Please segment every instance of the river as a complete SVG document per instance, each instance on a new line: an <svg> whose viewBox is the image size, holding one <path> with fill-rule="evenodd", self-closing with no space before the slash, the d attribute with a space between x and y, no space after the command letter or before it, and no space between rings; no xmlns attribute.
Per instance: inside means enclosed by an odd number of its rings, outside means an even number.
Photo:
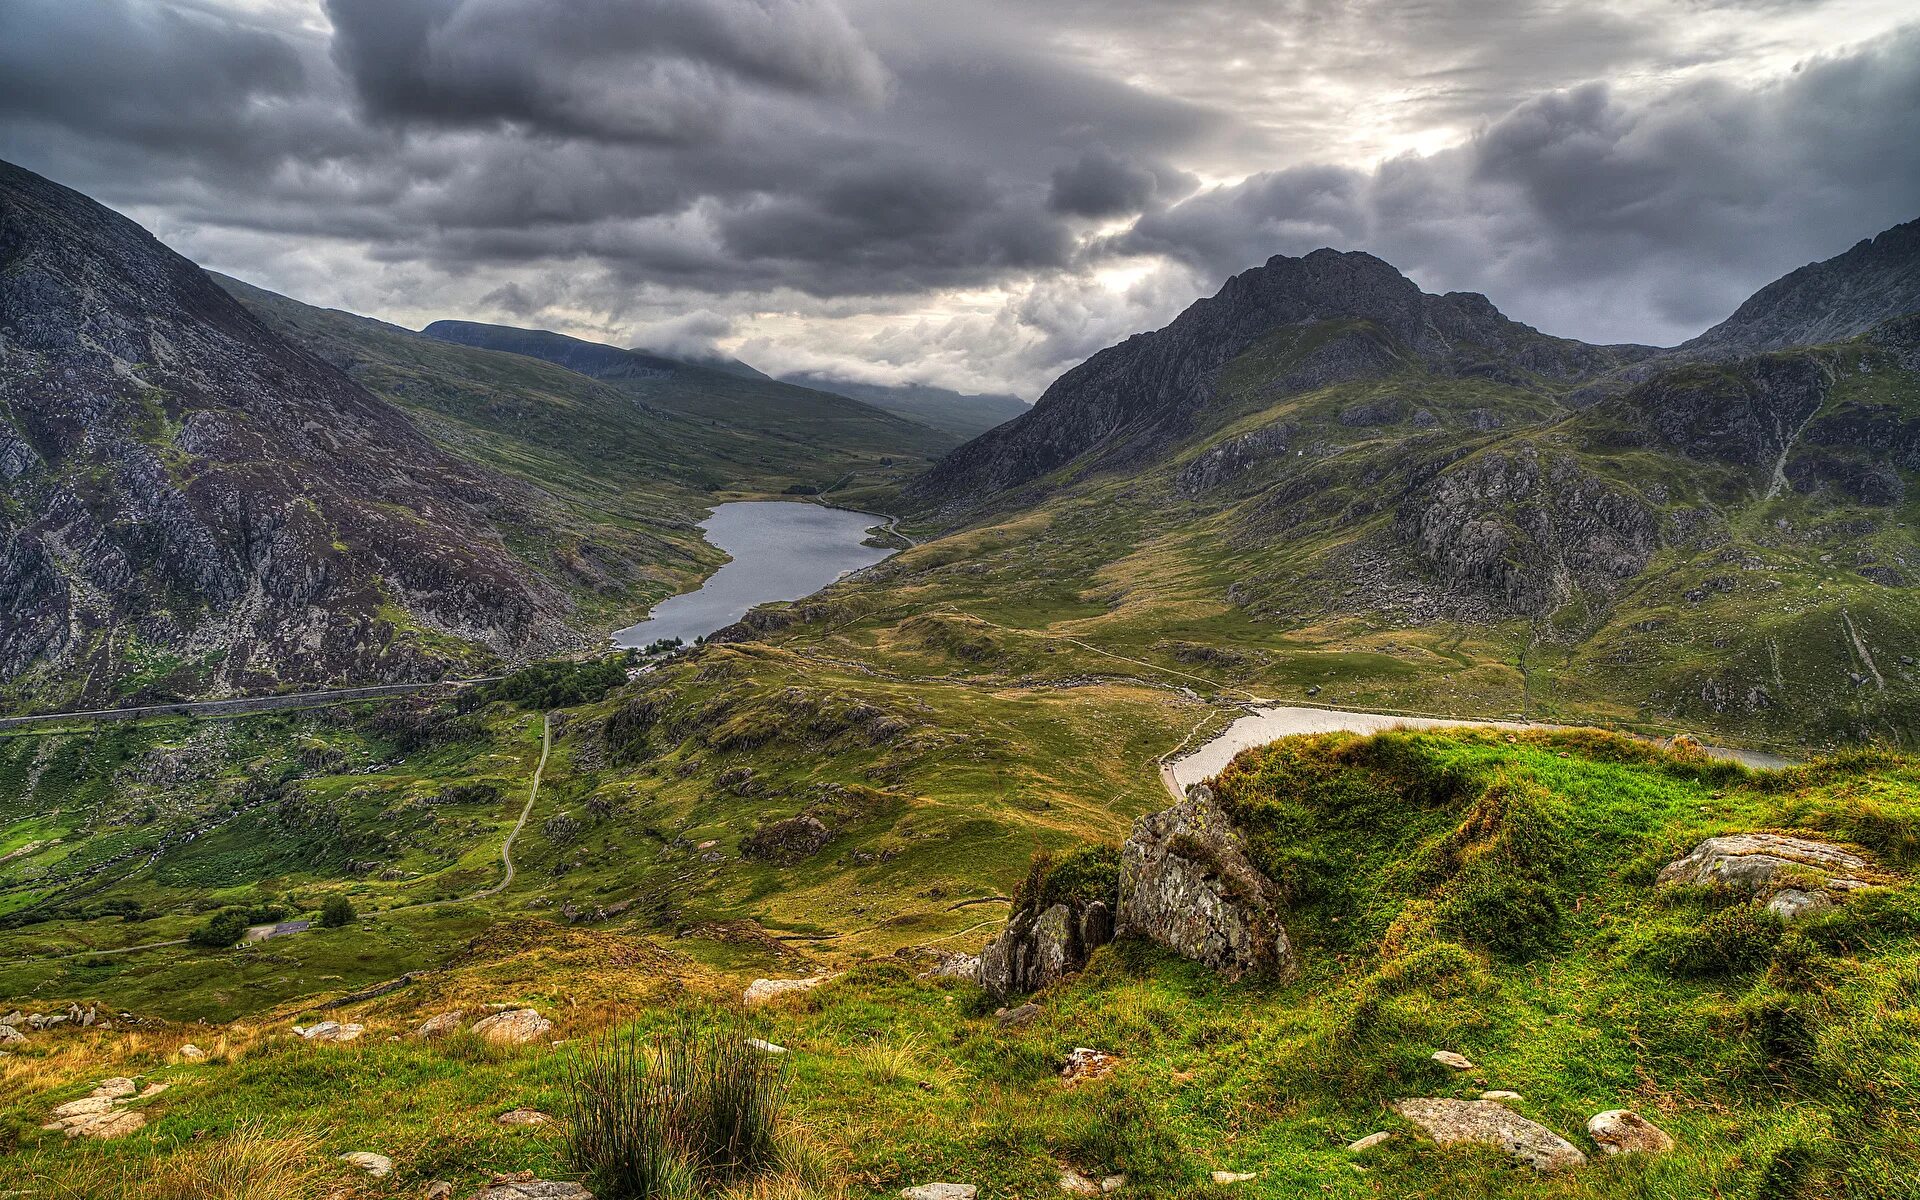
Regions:
<svg viewBox="0 0 1920 1200"><path fill-rule="evenodd" d="M807 597L854 570L879 562L894 551L864 544L869 529L886 523L886 517L802 502L746 501L719 504L700 525L706 540L731 558L697 589L662 600L647 619L612 634L615 647L641 647L660 639L678 638L687 644L737 621L758 604Z"/></svg>

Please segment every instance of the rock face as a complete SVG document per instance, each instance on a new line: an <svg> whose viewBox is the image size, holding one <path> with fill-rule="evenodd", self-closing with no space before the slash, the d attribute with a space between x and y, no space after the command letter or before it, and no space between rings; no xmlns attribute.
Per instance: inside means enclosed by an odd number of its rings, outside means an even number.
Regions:
<svg viewBox="0 0 1920 1200"><path fill-rule="evenodd" d="M1920 219L1890 229L1833 258L1797 269L1754 294L1726 320L1679 348L1684 352L1718 356L1744 354L1839 340L1856 335L1889 318L1920 310Z"/></svg>
<svg viewBox="0 0 1920 1200"><path fill-rule="evenodd" d="M199 269L120 215L29 172L0 162L0 470L9 500L0 527L0 683L36 666L89 679L87 696L115 694L122 670L107 646L132 641L186 661L165 688L186 693L262 687L287 681L424 679L444 673L431 640L406 635L387 613L510 658L573 641L556 630L571 601L507 551L502 527L539 528L542 497L516 481L446 454L424 438L401 412L267 329Z"/></svg>
<svg viewBox="0 0 1920 1200"><path fill-rule="evenodd" d="M1439 1144L1470 1142L1496 1147L1539 1171L1556 1171L1578 1166L1587 1160L1580 1150L1550 1130L1491 1101L1436 1098L1413 1098L1394 1102L1393 1109Z"/></svg>
<svg viewBox="0 0 1920 1200"><path fill-rule="evenodd" d="M1094 901L1078 908L1065 903L1054 904L1037 913L1029 911L1013 913L1003 931L983 950L978 960L978 979L985 991L999 999L1040 990L1082 969L1092 952L1113 939L1114 923L1110 907L1103 901Z"/></svg>
<svg viewBox="0 0 1920 1200"><path fill-rule="evenodd" d="M1607 1110L1589 1119L1587 1127L1589 1134L1605 1154L1639 1153L1656 1154L1671 1151L1675 1145L1672 1137L1637 1113L1627 1110Z"/></svg>
<svg viewBox="0 0 1920 1200"><path fill-rule="evenodd" d="M1256 972L1286 975L1297 965L1274 899L1274 886L1248 859L1244 841L1205 785L1195 785L1181 803L1138 820L1122 849L1118 934L1146 937L1190 959L1204 963L1233 979Z"/></svg>
<svg viewBox="0 0 1920 1200"><path fill-rule="evenodd" d="M1767 908L1788 920L1833 906L1852 891L1867 885L1871 864L1851 851L1817 840L1770 833L1741 833L1707 839L1659 872L1657 886L1685 885L1723 887L1756 899L1765 899Z"/></svg>

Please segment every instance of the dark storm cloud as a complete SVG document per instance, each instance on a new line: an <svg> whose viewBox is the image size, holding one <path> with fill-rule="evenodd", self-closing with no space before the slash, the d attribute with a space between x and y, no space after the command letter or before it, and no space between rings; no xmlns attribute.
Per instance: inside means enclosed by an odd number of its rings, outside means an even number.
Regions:
<svg viewBox="0 0 1920 1200"><path fill-rule="evenodd" d="M835 3L824 0L569 0L325 0L335 31L333 55L371 117L461 127L505 125L537 132L618 140L681 142L707 140L721 133L752 89L873 104L883 96L887 74Z"/></svg>
<svg viewBox="0 0 1920 1200"><path fill-rule="evenodd" d="M1809 35L1806 12L1844 4L1849 20L1879 0L1818 0L1722 12L1747 0L1627 0L1601 7L1523 0L961 0L930 6L886 0L247 0L0 0L0 154L122 207L209 264L309 298L391 314L493 316L666 345L775 337L764 353L818 369L861 356L973 390L1035 389L1075 357L1169 316L1233 270L1323 245L1373 250L1432 287L1483 290L1519 319L1585 338L1679 339L1720 317L1754 285L1920 211L1912 122L1920 40L1912 31L1784 73ZM1453 147L1424 157L1392 155L1407 145ZM1199 177L1241 181L1196 193Z"/></svg>
<svg viewBox="0 0 1920 1200"><path fill-rule="evenodd" d="M158 149L207 145L221 140L251 105L289 97L305 88L305 74L297 53L279 36L213 15L118 0L9 0L0 6L0 114L109 137L135 140Z"/></svg>
<svg viewBox="0 0 1920 1200"><path fill-rule="evenodd" d="M1149 164L1113 154L1101 146L1084 151L1076 160L1053 171L1047 207L1058 213L1097 218L1139 213L1158 200L1172 199L1193 190L1193 177L1158 164Z"/></svg>

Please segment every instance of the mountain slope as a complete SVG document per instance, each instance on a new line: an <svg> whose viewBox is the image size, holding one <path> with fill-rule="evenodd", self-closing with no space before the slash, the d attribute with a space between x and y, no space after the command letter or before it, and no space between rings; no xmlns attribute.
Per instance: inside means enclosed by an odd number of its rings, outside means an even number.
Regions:
<svg viewBox="0 0 1920 1200"><path fill-rule="evenodd" d="M1678 348L1683 353L1725 356L1842 340L1859 334L1890 317L1920 310L1920 219L1894 227L1834 258L1799 268L1755 293L1726 320Z"/></svg>
<svg viewBox="0 0 1920 1200"><path fill-rule="evenodd" d="M56 695L251 689L286 681L411 679L568 643L566 593L510 553L507 541L544 523L545 500L526 487L439 451L398 411L267 329L195 266L122 217L76 193L11 165L0 165L0 445L7 491L0 524L0 678Z"/></svg>
<svg viewBox="0 0 1920 1200"><path fill-rule="evenodd" d="M1483 297L1474 294L1426 295L1386 263L1370 255L1321 250L1301 258L1276 257L1227 281L1217 295L1197 302L1161 331L1139 335L1098 353L1057 380L1028 413L953 452L909 490L921 502L951 508L1037 479L1079 458L1082 468L1115 468L1153 459L1217 420L1216 395L1224 368L1260 340L1287 329L1316 330L1315 341L1298 346L1284 373L1266 384L1277 395L1417 365L1439 374L1488 380L1548 391L1569 387L1652 352L1640 347L1597 347L1546 336L1505 318Z"/></svg>
<svg viewBox="0 0 1920 1200"><path fill-rule="evenodd" d="M849 396L936 429L969 439L1025 413L1030 407L1023 399L1009 394L971 394L921 384L883 385L852 382L815 374L797 373L781 376L785 382Z"/></svg>
<svg viewBox="0 0 1920 1200"><path fill-rule="evenodd" d="M871 467L878 458L928 458L952 446L959 439L847 397L668 358L643 351L625 350L550 332L443 319L428 326L422 334L442 341L529 356L611 383L653 407L710 424L715 451L735 461L779 464L783 458L816 463L823 449L843 455L846 471ZM829 484L836 478L821 469L818 482Z"/></svg>

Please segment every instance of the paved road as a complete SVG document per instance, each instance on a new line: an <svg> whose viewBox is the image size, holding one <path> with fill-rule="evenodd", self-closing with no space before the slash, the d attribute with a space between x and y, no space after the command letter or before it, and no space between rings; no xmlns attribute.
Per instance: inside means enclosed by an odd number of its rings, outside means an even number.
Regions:
<svg viewBox="0 0 1920 1200"><path fill-rule="evenodd" d="M113 709L82 710L0 718L0 730L42 724L72 721L104 722L184 715L207 716L233 716L360 700L395 697L438 688L457 688L498 680L499 675L456 680L389 684L327 689L278 695L181 702Z"/></svg>

